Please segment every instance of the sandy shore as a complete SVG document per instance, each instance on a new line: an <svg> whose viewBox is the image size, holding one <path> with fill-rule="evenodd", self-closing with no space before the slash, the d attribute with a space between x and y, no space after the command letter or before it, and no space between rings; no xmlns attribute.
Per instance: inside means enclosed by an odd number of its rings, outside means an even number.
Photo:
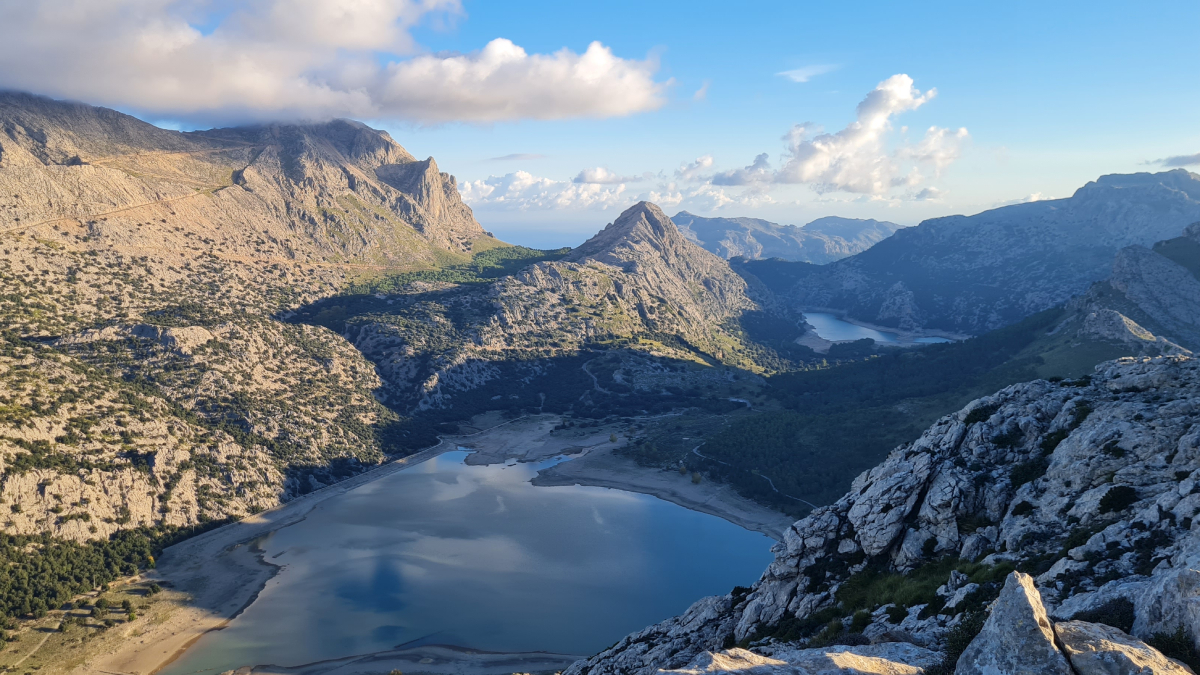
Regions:
<svg viewBox="0 0 1200 675"><path fill-rule="evenodd" d="M697 485L677 473L643 469L628 460L613 455L611 451L625 442L625 430L617 425L553 431L561 420L557 416L541 415L506 422L494 417L475 418L462 436L446 437L439 445L298 498L286 504L198 536L167 549L148 579L159 581L176 598L125 640L105 642L71 673L149 675L168 665L208 631L219 629L249 605L279 568L263 559L256 543L268 534L302 521L318 505L367 483L461 447L474 450L467 463L486 464L510 461L537 461L560 455L582 455L538 474L535 485L594 485L653 495L691 509L711 514L778 539L793 519L743 499L730 488L705 482ZM487 675L516 672L555 672L578 657L569 655L537 654L495 654L443 647L426 647L357 656L291 668L261 667L241 670L247 673L299 673L334 672L345 675L398 669L408 673Z"/></svg>
<svg viewBox="0 0 1200 675"><path fill-rule="evenodd" d="M533 485L548 486L580 485L605 487L651 495L693 510L720 517L746 529L758 531L778 541L796 519L765 507L738 495L732 487L707 481L693 483L690 475L682 475L675 471L649 469L637 466L633 461L613 454L613 447L602 446L590 450L582 457L541 471L532 481Z"/></svg>

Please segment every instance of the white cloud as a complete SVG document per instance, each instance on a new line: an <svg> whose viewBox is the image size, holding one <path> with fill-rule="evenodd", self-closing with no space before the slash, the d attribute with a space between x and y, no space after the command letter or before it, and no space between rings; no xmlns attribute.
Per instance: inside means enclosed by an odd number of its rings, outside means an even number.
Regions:
<svg viewBox="0 0 1200 675"><path fill-rule="evenodd" d="M913 79L900 73L882 82L858 104L855 121L836 133L822 133L811 123L796 125L785 137L788 159L774 177L777 183L810 184L818 192L840 191L879 195L897 187L914 187L925 180L915 164L932 164L938 172L955 159L968 136L966 128L955 131L933 127L921 142L889 152L887 144L893 116L922 106L936 95L934 88L922 93L913 86ZM905 160L911 164L906 167L896 160Z"/></svg>
<svg viewBox="0 0 1200 675"><path fill-rule="evenodd" d="M918 201L934 201L939 200L945 196L946 192L935 187L926 187L915 194L914 199Z"/></svg>
<svg viewBox="0 0 1200 675"><path fill-rule="evenodd" d="M562 181L535 176L523 170L501 176L492 176L481 180L464 182L458 186L464 199L473 209L515 211L546 210L566 211L623 209L639 201L650 201L664 207L680 207L709 212L728 207L752 207L773 201L768 195L752 193L732 194L721 188L707 183L691 187L685 187L674 181L663 181L642 192L631 192L625 183L609 184Z"/></svg>
<svg viewBox="0 0 1200 675"><path fill-rule="evenodd" d="M1040 192L1035 193L1032 193L1022 198L998 202L993 205L995 207L999 207L1036 202L1055 198L1049 197Z"/></svg>
<svg viewBox="0 0 1200 675"><path fill-rule="evenodd" d="M1200 153L1190 155L1182 155L1169 157L1154 161L1152 163L1161 165L1165 167L1173 168L1177 168L1194 165L1200 165Z"/></svg>
<svg viewBox="0 0 1200 675"><path fill-rule="evenodd" d="M713 167L714 161L712 155L704 155L687 164L681 164L675 173L677 179L689 181L699 180L703 179L702 173Z"/></svg>
<svg viewBox="0 0 1200 675"><path fill-rule="evenodd" d="M939 172L960 157L962 146L970 137L965 127L954 130L934 126L928 129L924 138L917 145L902 148L898 155L905 158L909 158L919 162L932 164Z"/></svg>
<svg viewBox="0 0 1200 675"><path fill-rule="evenodd" d="M756 157L752 164L743 168L718 173L711 178L712 185L731 186L759 186L770 183L772 179L767 153L762 153Z"/></svg>
<svg viewBox="0 0 1200 675"><path fill-rule="evenodd" d="M700 88L695 91L692 97L693 101L702 101L706 99L711 80L705 80L702 84Z"/></svg>
<svg viewBox="0 0 1200 675"><path fill-rule="evenodd" d="M597 167L581 170L572 182L578 184L601 184L608 185L642 181L642 178L637 176L622 176L614 173L603 167Z"/></svg>
<svg viewBox="0 0 1200 675"><path fill-rule="evenodd" d="M323 118L338 116L436 123L621 116L661 107L667 83L655 81L656 61L623 59L596 41L580 54L566 49L550 54L529 54L507 39L495 39L477 53L445 55L420 54L410 30L424 21L451 20L462 13L460 0L244 0L41 0L0 3L0 86L118 106L161 117L201 123L277 118Z"/></svg>
<svg viewBox="0 0 1200 675"><path fill-rule="evenodd" d="M806 66L796 69L779 72L777 75L784 77L796 83L805 83L814 77L831 72L837 69L837 65L826 64Z"/></svg>
<svg viewBox="0 0 1200 675"><path fill-rule="evenodd" d="M534 176L523 170L501 176L491 176L486 179L463 183L459 186L464 201L473 207L487 207L508 210L606 209L630 204L632 200L622 197L627 188L622 184L613 186L593 184L579 184Z"/></svg>

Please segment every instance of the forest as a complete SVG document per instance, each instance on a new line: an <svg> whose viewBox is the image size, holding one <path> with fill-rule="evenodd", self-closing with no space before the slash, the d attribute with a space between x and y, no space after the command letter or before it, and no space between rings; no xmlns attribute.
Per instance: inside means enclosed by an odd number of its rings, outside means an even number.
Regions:
<svg viewBox="0 0 1200 675"><path fill-rule="evenodd" d="M934 345L910 350L890 350L871 357L830 367L783 373L769 377L767 392L772 408L752 417L737 420L707 439L697 453L666 453L649 446L629 452L643 464L673 466L683 461L688 467L735 486L742 495L794 515L803 515L811 504L827 504L842 496L855 476L880 462L893 447L912 440L937 418L956 410L971 400L1017 382L1037 379L1044 359L1028 349L1064 316L1064 309L1053 309L1034 315L1019 323L961 342Z"/></svg>

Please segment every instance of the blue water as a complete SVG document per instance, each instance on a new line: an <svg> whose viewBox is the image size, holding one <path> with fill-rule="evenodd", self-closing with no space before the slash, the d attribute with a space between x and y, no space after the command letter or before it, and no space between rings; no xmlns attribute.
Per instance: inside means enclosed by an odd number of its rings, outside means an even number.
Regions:
<svg viewBox="0 0 1200 675"><path fill-rule="evenodd" d="M813 327L817 335L823 339L836 342L857 340L865 338L870 338L881 344L901 344L898 334L893 332L881 331L856 325L838 318L832 314L812 312L803 314L806 320ZM939 337L918 337L911 340L905 340L904 344L914 343L923 344L941 343L952 342L948 339Z"/></svg>
<svg viewBox="0 0 1200 675"><path fill-rule="evenodd" d="M626 634L685 610L694 600L754 582L771 560L769 537L649 496L593 487L534 487L528 482L539 469L555 463L465 466L465 452L452 452L370 483L320 505L303 521L273 534L261 542L267 560L285 566L249 607L223 630L207 634L163 674L213 673L253 664L294 665L424 643L448 644L490 651L547 651L572 654L596 653Z"/></svg>

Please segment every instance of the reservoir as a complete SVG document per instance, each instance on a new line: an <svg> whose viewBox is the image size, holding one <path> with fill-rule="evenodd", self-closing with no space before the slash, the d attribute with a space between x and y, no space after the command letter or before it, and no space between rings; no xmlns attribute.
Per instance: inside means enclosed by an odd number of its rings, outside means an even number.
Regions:
<svg viewBox="0 0 1200 675"><path fill-rule="evenodd" d="M865 338L874 339L876 343L892 345L907 344L926 344L951 342L951 340L940 337L919 337L901 340L898 333L873 329L857 325L843 320L832 314L813 312L804 314L805 320L814 328L817 335L822 338L834 342L859 340Z"/></svg>
<svg viewBox="0 0 1200 675"><path fill-rule="evenodd" d="M464 463L467 452L454 451L365 484L316 507L305 519L259 540L265 561L282 567L253 603L221 630L208 632L161 674L216 673L248 665L289 666L428 643L504 652L544 651L585 656L600 651L627 634L682 612L699 598L754 583L772 559L770 537L650 496L596 487L535 487L528 482L538 470L564 460L471 466Z"/></svg>

